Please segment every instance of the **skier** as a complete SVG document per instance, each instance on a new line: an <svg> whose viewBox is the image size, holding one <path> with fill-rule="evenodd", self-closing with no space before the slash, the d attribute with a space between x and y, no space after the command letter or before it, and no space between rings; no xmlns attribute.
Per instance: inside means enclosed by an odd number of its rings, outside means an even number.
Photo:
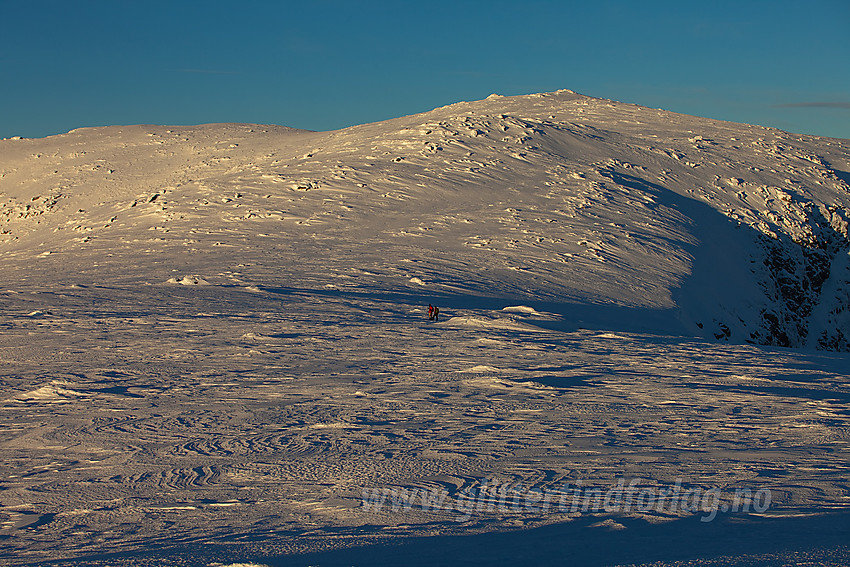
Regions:
<svg viewBox="0 0 850 567"><path fill-rule="evenodd" d="M433 320L434 318L434 309L435 309L430 303L428 307L428 312L429 320Z"/></svg>
<svg viewBox="0 0 850 567"><path fill-rule="evenodd" d="M434 307L434 311L433 318L436 322L437 321L439 320L439 309L438 307Z"/></svg>

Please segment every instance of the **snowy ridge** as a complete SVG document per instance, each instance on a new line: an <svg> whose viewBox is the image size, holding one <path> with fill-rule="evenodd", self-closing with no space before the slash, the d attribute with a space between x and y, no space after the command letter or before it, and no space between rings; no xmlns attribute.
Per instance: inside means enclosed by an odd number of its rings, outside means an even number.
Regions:
<svg viewBox="0 0 850 567"><path fill-rule="evenodd" d="M184 278L248 280L254 285L277 286L296 281L307 287L373 288L428 293L556 303L568 321L575 307L594 305L621 306L619 317L641 322L647 309L657 315L646 328L740 342L848 350L848 226L850 151L847 141L795 135L771 129L698 118L562 92L458 103L419 115L321 133L258 125L211 125L192 127L136 126L82 129L51 138L0 141L0 254L4 265L27 280L42 270L64 281L162 282ZM618 323L599 315L595 324L615 329ZM211 265L222 267L216 274L200 273ZM235 262L252 268L234 270Z"/></svg>

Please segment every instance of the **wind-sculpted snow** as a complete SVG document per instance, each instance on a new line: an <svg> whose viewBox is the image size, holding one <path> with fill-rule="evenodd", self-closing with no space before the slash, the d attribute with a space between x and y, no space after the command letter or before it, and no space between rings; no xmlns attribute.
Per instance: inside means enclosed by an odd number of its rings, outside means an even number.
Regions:
<svg viewBox="0 0 850 567"><path fill-rule="evenodd" d="M9 269L44 270L69 282L98 262L90 276L159 283L174 277L170 270L226 264L229 257L276 260L251 271L257 283L272 285L309 278L317 285L338 285L351 269L365 271L356 277L387 288L405 284L400 279L429 281L431 291L487 289L490 296L646 307L671 314L664 330L741 342L847 350L848 149L845 141L792 135L776 130L712 121L584 97L566 92L461 103L419 115L327 133L315 133L264 126L229 125L171 128L147 126L86 129L42 140L2 141L3 253ZM292 279L282 281L267 264L278 266ZM102 257L122 269L110 270Z"/></svg>
<svg viewBox="0 0 850 567"><path fill-rule="evenodd" d="M551 564L663 563L727 553L751 558L816 545L832 551L846 529L848 425L847 354L850 344L849 142L692 117L561 92L454 104L422 114L327 133L261 125L135 126L83 129L44 139L0 140L0 362L0 450L0 560L8 563L205 565L235 563L352 564L351 547L406 543L408 565L450 563L463 546L456 537L477 534L466 559L520 565L517 548ZM622 485L644 494L643 504L584 501ZM716 538L740 529L752 545L718 549ZM598 556L551 543L566 540L599 542ZM683 542L662 551L642 539ZM439 320L428 320L428 303L440 307ZM397 564L376 555L359 563Z"/></svg>

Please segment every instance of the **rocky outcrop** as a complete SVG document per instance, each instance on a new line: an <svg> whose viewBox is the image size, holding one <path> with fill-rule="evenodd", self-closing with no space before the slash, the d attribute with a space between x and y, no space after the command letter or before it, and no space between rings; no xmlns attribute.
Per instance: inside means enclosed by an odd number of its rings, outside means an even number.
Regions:
<svg viewBox="0 0 850 567"><path fill-rule="evenodd" d="M831 350L850 351L844 330L850 290L850 273L847 258L850 248L847 232L847 212L838 207L820 207L810 201L798 203L806 221L795 234L759 232L757 237L762 256L754 264L754 272L764 293L766 306L760 310L760 317L750 334L749 340L758 344L792 347L810 347Z"/></svg>

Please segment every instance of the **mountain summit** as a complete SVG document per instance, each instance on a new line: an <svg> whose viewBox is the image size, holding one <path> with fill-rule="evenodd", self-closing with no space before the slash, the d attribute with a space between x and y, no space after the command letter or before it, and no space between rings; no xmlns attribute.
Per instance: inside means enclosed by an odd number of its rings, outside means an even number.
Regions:
<svg viewBox="0 0 850 567"><path fill-rule="evenodd" d="M414 297L440 297L454 305L534 301L563 316L566 325L696 335L726 341L846 351L850 349L849 141L792 134L774 129L705 119L584 96L566 91L461 102L425 113L328 132L313 132L268 125L224 124L173 127L140 125L82 129L42 139L0 140L0 255L8 283L41 287L98 284L124 286L190 283L345 290L361 293L402 293Z"/></svg>

